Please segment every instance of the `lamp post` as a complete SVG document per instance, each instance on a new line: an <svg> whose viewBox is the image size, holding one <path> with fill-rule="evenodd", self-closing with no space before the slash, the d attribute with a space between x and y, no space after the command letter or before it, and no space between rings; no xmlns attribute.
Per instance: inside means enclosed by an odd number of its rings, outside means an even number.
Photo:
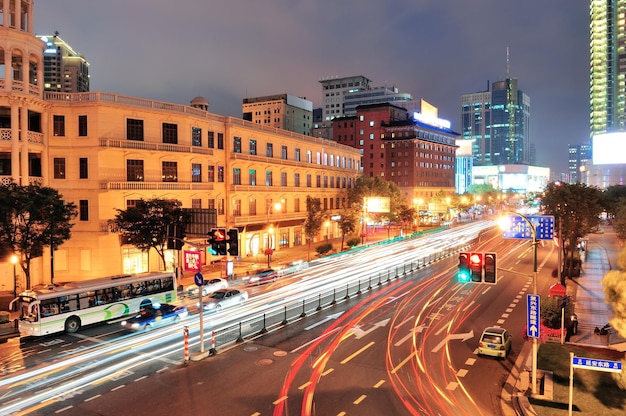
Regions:
<svg viewBox="0 0 626 416"><path fill-rule="evenodd" d="M282 206L280 202L276 202L278 203L272 204L270 203L268 207L267 214L267 223L269 227L268 230L267 237L267 241L266 248L271 250L272 246L272 241L270 235L272 232L273 234L273 228L270 222L270 216L272 212L273 207L276 211L280 211Z"/></svg>
<svg viewBox="0 0 626 416"><path fill-rule="evenodd" d="M537 233L536 229L532 222L525 215L515 212L505 211L520 217L528 224L532 231L533 259L533 285L532 294L537 295L537 250L538 246ZM533 336L532 357L532 393L537 394L537 366L538 344L538 338Z"/></svg>
<svg viewBox="0 0 626 416"><path fill-rule="evenodd" d="M13 254L10 259L10 261L13 265L13 295L15 299L17 296L17 281L16 264L18 263L19 259L17 255Z"/></svg>

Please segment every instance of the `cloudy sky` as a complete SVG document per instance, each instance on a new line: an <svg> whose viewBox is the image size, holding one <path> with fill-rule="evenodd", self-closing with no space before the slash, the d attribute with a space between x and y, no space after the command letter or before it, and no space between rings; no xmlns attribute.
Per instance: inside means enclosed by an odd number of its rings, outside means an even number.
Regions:
<svg viewBox="0 0 626 416"><path fill-rule="evenodd" d="M555 173L567 171L567 144L578 144L587 139L589 132L588 98L589 2L579 0L275 0L116 0L98 1L72 0L45 0L35 2L35 32L41 36L56 32L90 63L91 91L102 91L186 104L197 95L208 99L212 113L241 117L241 98L283 93L306 97L318 108L322 103L320 80L332 77L363 75L371 79L374 86L392 85L418 99L423 98L439 108L440 117L450 119L454 130L460 131L460 95L485 90L489 83L506 78L508 46L510 76L518 79L518 86L531 98L531 141L535 143L538 165L547 166Z"/></svg>

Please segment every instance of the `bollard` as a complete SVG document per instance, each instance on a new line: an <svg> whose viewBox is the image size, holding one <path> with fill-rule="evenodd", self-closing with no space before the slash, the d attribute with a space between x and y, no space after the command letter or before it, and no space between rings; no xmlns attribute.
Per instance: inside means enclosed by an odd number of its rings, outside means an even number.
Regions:
<svg viewBox="0 0 626 416"><path fill-rule="evenodd" d="M216 355L217 352L215 346L215 331L212 331L211 336L211 348L209 352L210 355Z"/></svg>
<svg viewBox="0 0 626 416"><path fill-rule="evenodd" d="M184 329L184 360L185 364L188 364L190 359L189 354L189 340L188 342L189 334L189 330L187 326L185 326Z"/></svg>

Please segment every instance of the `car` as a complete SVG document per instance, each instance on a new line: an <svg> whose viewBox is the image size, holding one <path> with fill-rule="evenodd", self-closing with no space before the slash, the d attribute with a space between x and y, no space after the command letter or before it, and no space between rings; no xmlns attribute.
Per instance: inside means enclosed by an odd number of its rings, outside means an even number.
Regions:
<svg viewBox="0 0 626 416"><path fill-rule="evenodd" d="M203 304L203 309L209 311L219 311L224 308L243 304L248 298L248 294L245 290L231 289L221 289L212 293Z"/></svg>
<svg viewBox="0 0 626 416"><path fill-rule="evenodd" d="M143 307L138 314L122 321L121 324L123 328L132 331L150 330L156 327L178 322L188 316L188 310L183 306L179 306L171 304L161 303L154 303L149 306Z"/></svg>
<svg viewBox="0 0 626 416"><path fill-rule="evenodd" d="M512 340L511 341L512 336L506 329L499 327L487 327L483 331L478 344L478 355L483 355L492 356L500 358L506 358L510 352L511 348Z"/></svg>
<svg viewBox="0 0 626 416"><path fill-rule="evenodd" d="M256 273L248 278L249 283L258 285L270 282L275 282L278 278L278 272L273 269L268 269L266 270L260 271Z"/></svg>
<svg viewBox="0 0 626 416"><path fill-rule="evenodd" d="M228 287L228 281L224 279L220 278L213 278L211 279L206 279L202 288L202 295L206 296L220 289L224 289ZM197 296L199 295L199 287L195 284L186 287L185 292L188 297Z"/></svg>

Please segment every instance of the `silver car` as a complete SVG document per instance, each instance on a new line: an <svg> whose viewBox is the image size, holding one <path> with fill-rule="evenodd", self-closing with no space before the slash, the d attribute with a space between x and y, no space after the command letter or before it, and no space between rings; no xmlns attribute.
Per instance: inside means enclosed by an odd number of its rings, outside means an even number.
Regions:
<svg viewBox="0 0 626 416"><path fill-rule="evenodd" d="M243 304L248 298L248 294L246 291L235 289L221 289L212 293L207 299L203 306L203 310L214 311L218 311L224 308Z"/></svg>
<svg viewBox="0 0 626 416"><path fill-rule="evenodd" d="M202 295L205 296L218 290L222 289L226 289L228 286L228 281L224 279L220 278L212 278L204 281L204 285L202 287ZM199 288L196 284L187 286L185 291L188 297L198 296L199 292Z"/></svg>

